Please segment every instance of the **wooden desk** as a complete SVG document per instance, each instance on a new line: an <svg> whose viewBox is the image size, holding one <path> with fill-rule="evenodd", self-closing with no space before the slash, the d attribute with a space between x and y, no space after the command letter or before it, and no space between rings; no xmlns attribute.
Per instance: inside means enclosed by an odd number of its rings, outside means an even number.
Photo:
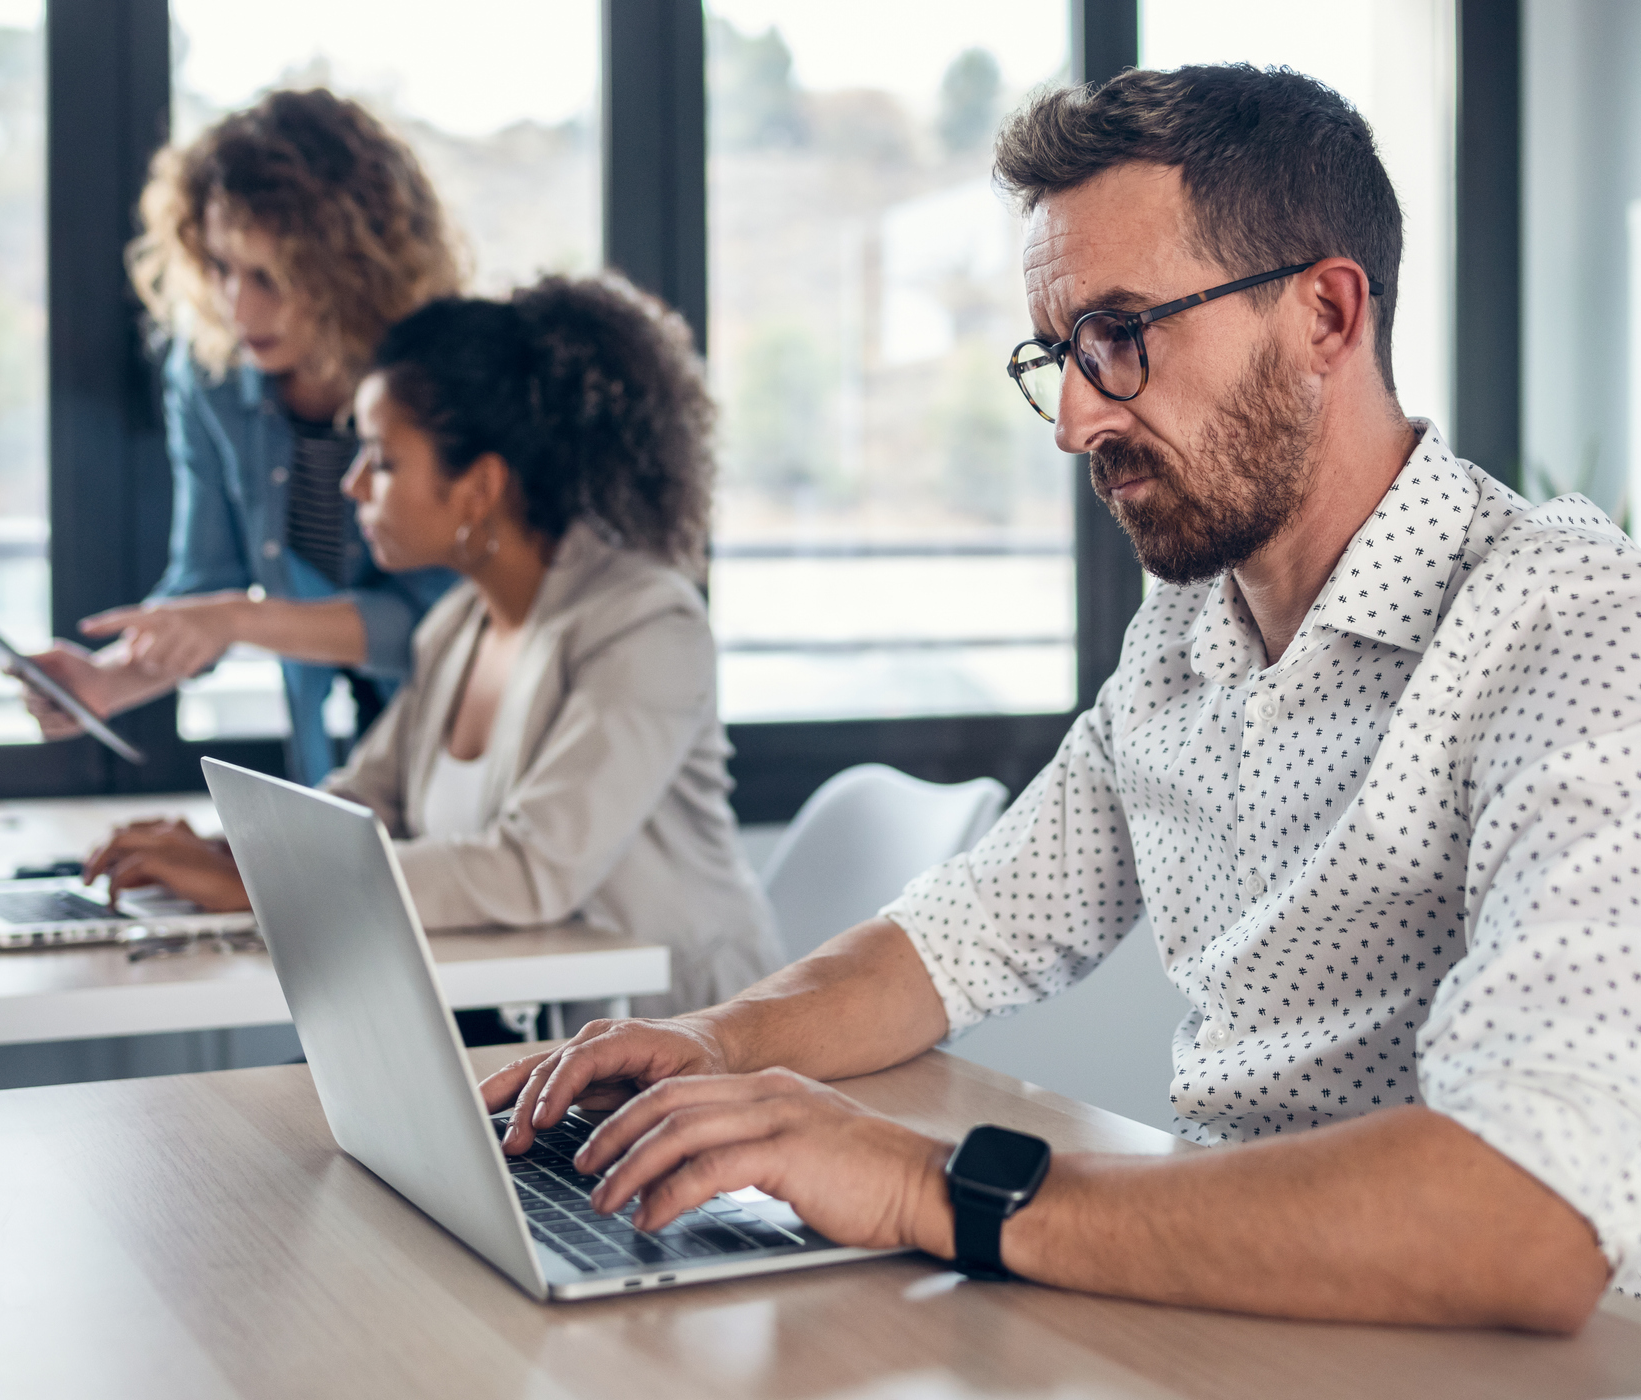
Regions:
<svg viewBox="0 0 1641 1400"><path fill-rule="evenodd" d="M130 962L125 949L110 945L0 953L0 1045L289 1023L291 1019L267 954L200 950ZM670 950L573 923L532 929L456 931L431 934L430 941L446 998L456 1010L513 1003L580 1001L662 993L670 987ZM208 795L186 794L156 797L77 799L0 803L0 869L7 875L15 865L83 854L115 824L142 816L184 816L203 834L221 830Z"/></svg>
<svg viewBox="0 0 1641 1400"><path fill-rule="evenodd" d="M1641 1309L1615 1298L1572 1340L1494 1333L1283 1323L1084 1297L1025 1284L971 1284L921 1258L904 1258L587 1303L539 1305L333 1147L304 1066L0 1092L0 1390L10 1399L108 1394L129 1397L612 1397L700 1400L937 1400L982 1397L1200 1397L1217 1400L1341 1397L1611 1397L1641 1392ZM1153 1154L1193 1150L1158 1132L937 1053L843 1087L871 1106L952 1137L982 1118L1039 1133L1059 1147ZM505 1061L508 1050L473 1051L481 1071Z"/></svg>

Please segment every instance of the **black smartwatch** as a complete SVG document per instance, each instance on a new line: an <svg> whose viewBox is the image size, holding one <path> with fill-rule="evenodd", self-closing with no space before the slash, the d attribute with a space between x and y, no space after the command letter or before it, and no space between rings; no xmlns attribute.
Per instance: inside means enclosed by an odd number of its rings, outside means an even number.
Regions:
<svg viewBox="0 0 1641 1400"><path fill-rule="evenodd" d="M1001 1259L1000 1236L1003 1222L1031 1201L1048 1172L1051 1158L1050 1144L1039 1138L985 1123L972 1128L948 1161L945 1170L949 1194L954 1211L956 1268L976 1279L1003 1280L1010 1276Z"/></svg>

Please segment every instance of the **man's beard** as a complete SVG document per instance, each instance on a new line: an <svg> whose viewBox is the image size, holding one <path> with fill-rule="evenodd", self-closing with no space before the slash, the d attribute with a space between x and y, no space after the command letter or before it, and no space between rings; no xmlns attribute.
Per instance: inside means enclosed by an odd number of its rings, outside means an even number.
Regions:
<svg viewBox="0 0 1641 1400"><path fill-rule="evenodd" d="M1309 494L1316 413L1297 376L1286 368L1274 339L1267 342L1209 422L1200 447L1185 464L1146 444L1118 438L1091 455L1091 476L1095 490L1132 541L1144 570L1169 583L1184 584L1212 578L1247 561L1287 525ZM1143 501L1113 501L1109 485L1140 477L1154 482Z"/></svg>

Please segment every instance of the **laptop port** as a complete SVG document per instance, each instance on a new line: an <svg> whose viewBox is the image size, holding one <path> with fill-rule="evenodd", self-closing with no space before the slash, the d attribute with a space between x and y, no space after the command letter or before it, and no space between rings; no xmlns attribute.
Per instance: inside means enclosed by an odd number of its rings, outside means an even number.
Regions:
<svg viewBox="0 0 1641 1400"><path fill-rule="evenodd" d="M676 1274L667 1274L659 1276L657 1282L662 1285L669 1284L676 1282Z"/></svg>
<svg viewBox="0 0 1641 1400"><path fill-rule="evenodd" d="M632 1278L624 1281L623 1288L635 1288L641 1286L641 1279L637 1278Z"/></svg>

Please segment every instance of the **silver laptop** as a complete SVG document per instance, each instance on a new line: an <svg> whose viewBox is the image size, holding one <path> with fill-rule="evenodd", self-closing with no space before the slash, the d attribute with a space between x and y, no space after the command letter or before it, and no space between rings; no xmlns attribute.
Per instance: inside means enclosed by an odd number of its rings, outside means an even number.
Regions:
<svg viewBox="0 0 1641 1400"><path fill-rule="evenodd" d="M203 760L207 781L302 1043L328 1124L339 1146L538 1299L570 1300L817 1266L884 1253L835 1245L805 1225L782 1202L721 1195L655 1234L635 1229L631 1209L601 1217L587 1199L597 1180L574 1171L571 1160L593 1125L577 1114L540 1134L529 1154L506 1158L499 1148L508 1114L488 1115L436 976L426 940L385 828L365 807L211 759Z"/></svg>
<svg viewBox="0 0 1641 1400"><path fill-rule="evenodd" d="M168 938L247 933L256 929L253 913L210 913L157 887L123 892L110 908L104 880L87 887L75 876L0 881L0 951L89 943L156 943Z"/></svg>

